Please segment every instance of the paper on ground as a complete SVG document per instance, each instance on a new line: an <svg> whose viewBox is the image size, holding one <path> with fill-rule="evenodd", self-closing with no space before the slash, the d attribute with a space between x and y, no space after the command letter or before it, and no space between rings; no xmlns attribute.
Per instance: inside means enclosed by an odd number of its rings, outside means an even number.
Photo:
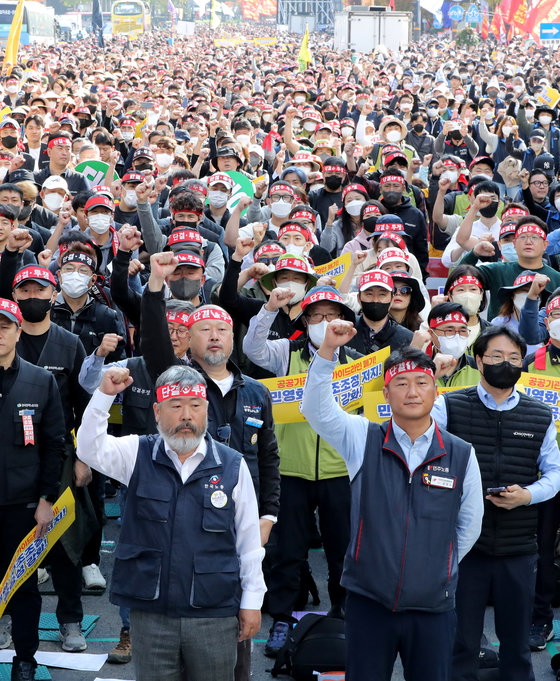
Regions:
<svg viewBox="0 0 560 681"><path fill-rule="evenodd" d="M52 652L38 651L35 655L36 663L50 667L56 667L80 671L99 671L106 661L108 656L107 654L96 654L56 652ZM11 663L16 651L7 649L9 650L0 650L0 663Z"/></svg>

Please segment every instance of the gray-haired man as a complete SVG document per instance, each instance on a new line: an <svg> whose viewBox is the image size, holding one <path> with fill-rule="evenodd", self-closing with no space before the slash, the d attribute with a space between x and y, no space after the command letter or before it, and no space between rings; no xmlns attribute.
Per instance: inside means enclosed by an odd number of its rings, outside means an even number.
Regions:
<svg viewBox="0 0 560 681"><path fill-rule="evenodd" d="M184 670L190 681L232 681L238 641L254 636L260 627L260 609L265 590L261 567L264 551L261 547L257 502L249 471L240 454L213 439L207 432L206 381L195 369L175 365L162 374L157 381L154 411L160 436L129 436L118 438L107 435L108 411L115 396L133 382L126 368L113 368L106 371L85 412L78 434L78 457L97 470L126 484L129 489L112 579L111 602L130 607L133 654L137 681L180 681Z"/></svg>

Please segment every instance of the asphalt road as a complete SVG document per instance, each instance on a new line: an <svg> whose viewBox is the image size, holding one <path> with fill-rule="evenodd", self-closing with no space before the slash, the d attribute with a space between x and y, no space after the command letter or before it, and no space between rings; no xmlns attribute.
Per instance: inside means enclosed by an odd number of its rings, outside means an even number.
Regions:
<svg viewBox="0 0 560 681"><path fill-rule="evenodd" d="M88 638L88 653L107 653L117 642L120 629L120 620L117 607L110 605L107 592L104 596L83 596L84 613L101 616L98 623ZM105 664L98 673L82 672L50 668L50 672L54 681L92 681L97 677L105 679L123 679L131 681L135 678L133 664L121 665ZM273 680L268 671L274 662L263 655L264 645L271 622L269 617L264 616L262 629L254 643L252 677L253 681L269 681ZM328 610L328 596L326 590L326 563L322 550L311 551L310 562L313 574L319 587L322 602L315 610ZM533 655L533 663L536 681L553 681L553 675L550 668L550 652L546 650ZM486 616L485 634L492 643L497 641L493 625L493 613L489 607ZM116 520L108 520L105 530L105 540L114 541L118 538L118 526ZM104 552L102 556L101 570L109 581L113 559L112 552ZM56 596L43 596L43 612L56 612ZM60 651L59 644L52 642L41 642L40 650ZM400 681L404 679L398 660L393 677L393 681ZM486 675L483 681L493 681L496 677ZM372 641L372 654L375 654L375 641ZM425 651L430 655L437 654L437 651ZM289 679L283 675L280 679Z"/></svg>

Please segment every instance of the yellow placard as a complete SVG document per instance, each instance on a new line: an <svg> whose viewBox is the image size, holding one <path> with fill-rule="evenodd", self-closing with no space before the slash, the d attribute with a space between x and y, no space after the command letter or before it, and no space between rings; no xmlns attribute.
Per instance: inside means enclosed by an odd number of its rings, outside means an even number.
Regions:
<svg viewBox="0 0 560 681"><path fill-rule="evenodd" d="M346 272L351 264L352 256L352 252L347 252L337 258L323 265L319 265L314 268L316 273L320 276L327 275L332 276L336 281L336 287L339 287L343 279Z"/></svg>
<svg viewBox="0 0 560 681"><path fill-rule="evenodd" d="M359 408L363 405L365 395L371 391L379 391L383 384L383 363L390 353L390 348L386 347L381 350L349 363L336 367L333 373L332 387L334 396L341 407L346 411L351 411ZM301 414L300 407L307 373L269 379L260 380L270 391L272 399L274 422L278 424L304 422L306 418Z"/></svg>
<svg viewBox="0 0 560 681"><path fill-rule="evenodd" d="M0 110L0 121L2 121L5 117L10 115L12 111L12 109L8 106L6 106Z"/></svg>
<svg viewBox="0 0 560 681"><path fill-rule="evenodd" d="M75 501L71 490L69 486L53 505L53 519L45 536L41 538L35 538L35 528L29 532L19 545L0 584L0 617L1 617L9 601L19 586L29 578L36 570L44 558L56 542L75 520Z"/></svg>
<svg viewBox="0 0 560 681"><path fill-rule="evenodd" d="M267 37L265 38L255 38L254 37L253 42L255 46L262 45L276 45L277 43L277 38L273 37Z"/></svg>
<svg viewBox="0 0 560 681"><path fill-rule="evenodd" d="M560 100L560 92L557 90L549 86L539 92L535 97L538 102L549 108L553 108L557 105Z"/></svg>
<svg viewBox="0 0 560 681"><path fill-rule="evenodd" d="M141 122L136 124L134 137L137 138L141 138L142 136L142 132L144 127L147 123L148 119L147 115L146 118Z"/></svg>
<svg viewBox="0 0 560 681"><path fill-rule="evenodd" d="M214 39L214 45L218 47L234 47L244 42L244 38L240 37L230 37L228 38L218 38Z"/></svg>

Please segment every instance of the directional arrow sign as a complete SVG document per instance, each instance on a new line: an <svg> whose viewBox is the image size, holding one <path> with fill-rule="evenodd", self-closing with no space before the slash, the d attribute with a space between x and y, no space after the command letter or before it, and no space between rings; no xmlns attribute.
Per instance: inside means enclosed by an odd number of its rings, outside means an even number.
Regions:
<svg viewBox="0 0 560 681"><path fill-rule="evenodd" d="M457 5L452 7L449 11L449 17L453 20L458 22L462 20L463 18L464 12L463 8Z"/></svg>
<svg viewBox="0 0 560 681"><path fill-rule="evenodd" d="M560 38L560 23L540 23L540 36L541 40L554 40Z"/></svg>

